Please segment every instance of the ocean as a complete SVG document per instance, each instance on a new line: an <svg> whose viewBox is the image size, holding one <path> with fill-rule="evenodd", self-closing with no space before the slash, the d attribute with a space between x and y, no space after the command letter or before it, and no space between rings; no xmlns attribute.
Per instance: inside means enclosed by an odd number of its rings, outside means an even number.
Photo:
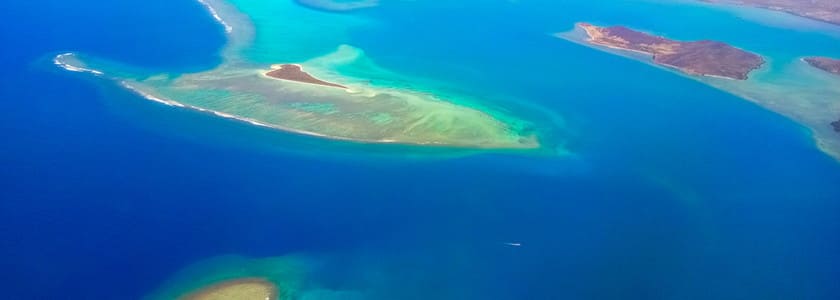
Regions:
<svg viewBox="0 0 840 300"><path fill-rule="evenodd" d="M550 153L436 150L405 146L359 145L291 134L149 101L106 80L59 69L51 59L70 50L152 69L186 73L210 69L224 61L225 31L198 1L55 1L7 2L0 14L8 26L1 30L0 81L0 128L5 133L0 146L0 264L4 299L143 299L189 286L190 275L281 264L271 258L286 257L306 266L304 299L838 299L840 290L840 163L817 148L807 128L753 103L677 73L553 37L581 21L626 25L683 39L718 39L783 61L806 55L840 55L840 29L773 13L644 0L576 1L398 1L346 14L310 11L310 22L345 22L362 25L337 29L342 35L306 36L298 23L289 35L305 43L246 52L246 57L265 63L295 62L329 54L340 42L358 47L381 67L415 80L415 84L468 95L550 129L545 139L557 151ZM263 10L269 16L288 12ZM267 38L257 31L257 44Z"/></svg>

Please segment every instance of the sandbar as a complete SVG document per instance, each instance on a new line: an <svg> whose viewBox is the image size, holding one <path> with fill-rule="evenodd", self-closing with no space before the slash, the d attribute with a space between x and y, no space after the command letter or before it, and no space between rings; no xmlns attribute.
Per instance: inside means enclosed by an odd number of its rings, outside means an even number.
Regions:
<svg viewBox="0 0 840 300"><path fill-rule="evenodd" d="M638 52L652 55L655 63L677 69L687 74L718 77L739 80L746 80L750 72L761 67L765 61L761 56L731 46L721 42L708 40L687 42L677 41L641 32L622 26L601 27L586 23L578 23L577 26L585 31L588 36L588 42L598 45L613 48Z"/></svg>
<svg viewBox="0 0 840 300"><path fill-rule="evenodd" d="M261 278L243 278L216 283L208 286L178 298L184 300L226 300L230 299L245 300L271 300L278 299L278 288L273 283Z"/></svg>
<svg viewBox="0 0 840 300"><path fill-rule="evenodd" d="M347 0L343 1L329 0L295 0L295 2L303 6L315 9L334 12L344 12L367 8L374 7L379 5L379 0Z"/></svg>

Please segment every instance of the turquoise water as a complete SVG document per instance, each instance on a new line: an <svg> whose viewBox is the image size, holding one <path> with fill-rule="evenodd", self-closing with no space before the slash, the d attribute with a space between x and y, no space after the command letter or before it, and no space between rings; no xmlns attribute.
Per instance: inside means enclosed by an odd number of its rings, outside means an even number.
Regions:
<svg viewBox="0 0 840 300"><path fill-rule="evenodd" d="M179 11L185 18L161 21L160 29L98 27L143 41L167 40L172 47L164 53L139 54L134 39L102 44L44 40L24 49L36 67L13 78L23 83L2 92L37 100L15 104L0 124L14 133L3 145L3 230L14 233L2 259L16 271L6 279L13 299L35 294L40 298L108 298L118 292L126 298L138 298L189 286L216 274L258 274L284 257L305 257L304 285L318 299L836 299L840 265L840 164L817 148L806 129L789 119L703 83L660 68L553 37L579 21L625 25L682 39L718 39L770 57L774 61L794 61L801 55L839 55L837 28L778 21L757 23L765 15L744 19L741 10L647 1L520 1L482 2L384 1L381 6L342 14L308 11L307 22L337 26L340 33L302 35L292 23L290 36L303 42L244 52L247 59L263 63L302 61L332 52L339 43L357 47L380 66L415 82L417 89L465 94L518 117L561 129L548 137L568 150L563 155L457 152L393 145L360 145L289 134L145 100L104 80L56 70L46 58L62 51L76 51L162 70L208 70L218 63L223 31L200 5L187 1L174 8L153 1L135 14L148 18L165 9ZM196 40L217 40L217 45L178 43L189 33ZM167 33L179 23L196 24L194 30ZM79 4L87 14L102 4L93 1ZM74 39L102 40L103 36L92 34ZM21 3L21 11L42 12ZM56 88L46 94L41 88L45 83ZM229 254L254 258L230 260ZM247 6L258 1L233 1ZM264 10L272 17L284 12Z"/></svg>

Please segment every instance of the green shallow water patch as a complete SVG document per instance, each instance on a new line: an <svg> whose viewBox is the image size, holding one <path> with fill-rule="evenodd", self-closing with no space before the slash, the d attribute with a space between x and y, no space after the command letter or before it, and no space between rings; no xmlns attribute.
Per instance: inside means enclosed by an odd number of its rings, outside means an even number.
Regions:
<svg viewBox="0 0 840 300"><path fill-rule="evenodd" d="M144 299L149 300L167 300L176 299L192 292L211 285L227 281L246 278L260 278L277 285L280 292L280 299L300 299L304 289L311 288L311 284L307 282L307 276L315 267L312 261L299 257L290 256L255 259L232 255L214 258L189 266L175 274L158 289Z"/></svg>

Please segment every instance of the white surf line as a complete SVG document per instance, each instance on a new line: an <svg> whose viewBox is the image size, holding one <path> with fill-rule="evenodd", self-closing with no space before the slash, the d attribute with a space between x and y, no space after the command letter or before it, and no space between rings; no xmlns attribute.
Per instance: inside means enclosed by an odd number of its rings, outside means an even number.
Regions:
<svg viewBox="0 0 840 300"><path fill-rule="evenodd" d="M214 7L205 0L197 0L198 2L204 6L209 11L213 18L219 22L224 28L226 33L230 34L233 30L233 27L231 26L223 20Z"/></svg>
<svg viewBox="0 0 840 300"><path fill-rule="evenodd" d="M178 102L170 100L163 99L150 94L132 86L125 81L119 81L119 84L123 87L137 94L142 96L147 99L169 106L182 107L187 107L187 106Z"/></svg>
<svg viewBox="0 0 840 300"><path fill-rule="evenodd" d="M72 53L65 53L56 56L53 60L54 64L66 70L74 72L89 73L100 76L104 74L103 72L96 70L73 66L68 64L61 61L63 57L75 55Z"/></svg>
<svg viewBox="0 0 840 300"><path fill-rule="evenodd" d="M335 136L304 130L295 129L278 125L265 123L255 119L238 116L223 112L191 105L187 105L179 102L158 97L143 91L133 86L129 83L123 80L118 82L121 86L149 100L169 106L184 108L211 114L222 118L234 120L247 123L253 125L266 128L308 136L312 136L326 139L356 142L371 143L396 144L400 142L386 139L380 140L359 140L351 138Z"/></svg>

